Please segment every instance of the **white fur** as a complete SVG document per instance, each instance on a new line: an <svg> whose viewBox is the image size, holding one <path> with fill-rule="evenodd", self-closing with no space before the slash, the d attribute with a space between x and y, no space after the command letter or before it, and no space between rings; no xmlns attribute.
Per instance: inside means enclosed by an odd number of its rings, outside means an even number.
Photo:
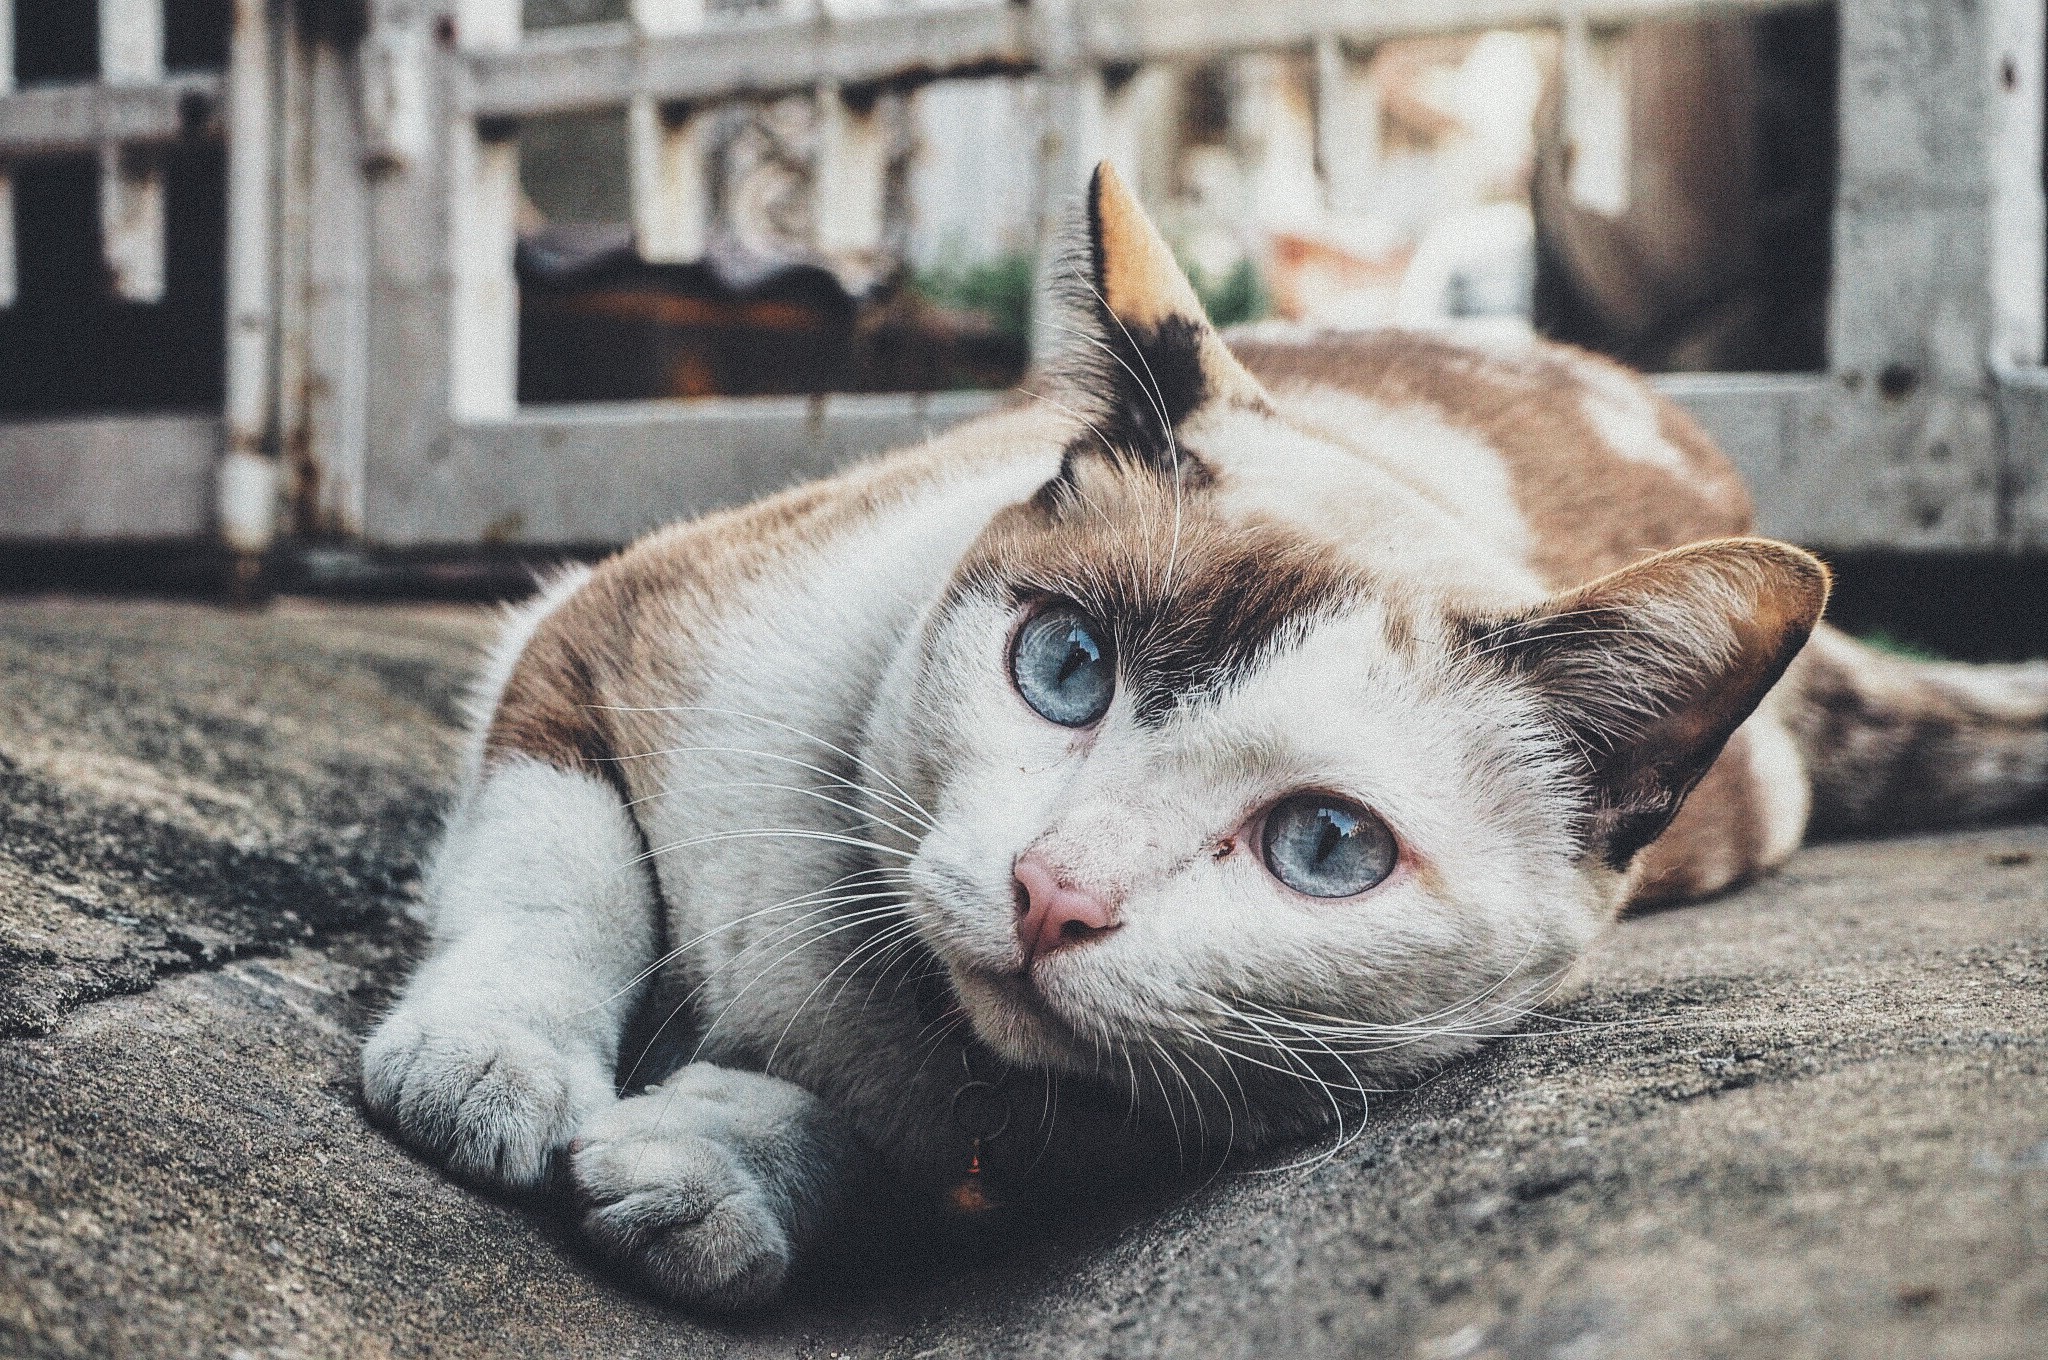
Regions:
<svg viewBox="0 0 2048 1360"><path fill-rule="evenodd" d="M612 788L599 780L525 760L496 767L454 814L424 886L434 937L431 951L365 1048L364 1087L371 1108L467 1177L515 1189L537 1185L578 1125L610 1103L619 1035L639 995L639 973L653 958L656 926L637 834Z"/></svg>
<svg viewBox="0 0 2048 1360"><path fill-rule="evenodd" d="M1287 424L1241 410L1220 410L1201 417L1185 431L1185 443L1218 463L1226 475L1221 499L1233 514L1269 516L1341 543L1361 564L1391 579L1413 583L1472 610L1503 609L1536 602L1547 592L1526 563L1529 530L1514 500L1508 474L1498 452L1422 407L1393 407L1344 393L1282 397Z"/></svg>

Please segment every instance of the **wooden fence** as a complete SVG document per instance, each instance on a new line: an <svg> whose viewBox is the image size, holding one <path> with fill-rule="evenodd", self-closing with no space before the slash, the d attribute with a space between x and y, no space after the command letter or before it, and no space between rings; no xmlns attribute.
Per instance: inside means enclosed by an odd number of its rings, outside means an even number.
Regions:
<svg viewBox="0 0 2048 1360"><path fill-rule="evenodd" d="M1119 95L1132 68L1245 52L1314 54L1322 135L1330 136L1348 55L1392 36L1554 25L1571 53L1636 19L1782 7L1782 0L1053 0L875 11L823 3L799 17L707 18L703 0L633 0L628 22L522 34L519 0L367 0L361 26L319 17L347 6L238 0L225 73L164 74L161 0L100 0L100 79L0 93L0 207L13 162L91 152L102 161L103 254L116 289L140 300L163 287L163 186L151 150L181 138L222 137L227 151L226 385L218 414L0 422L0 540L222 539L245 554L314 541L384 548L490 543L577 544L618 541L663 520L743 498L985 409L989 394L737 398L521 408L516 401L517 291L513 268L520 121L565 110L626 110L634 238L649 260L692 260L707 241L706 120L722 100L810 91L820 108L817 239L826 248L857 249L879 239L885 152L873 95L938 81L1024 75L1053 86L1042 156L1041 233L1069 208L1091 162L1128 145ZM2043 0L1840 0L1839 156L1826 372L1807 375L1667 375L1659 383L1703 418L1753 481L1767 531L1824 547L2048 548L2048 369L2043 369ZM0 302L10 295L16 265L10 213L0 213Z"/></svg>

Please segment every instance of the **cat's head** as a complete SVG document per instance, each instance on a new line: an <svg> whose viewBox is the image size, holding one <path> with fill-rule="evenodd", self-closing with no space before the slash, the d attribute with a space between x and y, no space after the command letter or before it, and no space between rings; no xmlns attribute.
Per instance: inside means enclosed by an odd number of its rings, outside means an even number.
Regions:
<svg viewBox="0 0 2048 1360"><path fill-rule="evenodd" d="M1803 552L1757 540L1725 540L1665 554L1556 597L1528 599L1526 579L1504 583L1497 608L1398 553L1373 555L1232 495L1237 444L1298 440L1208 322L1163 241L1106 168L1091 186L1084 376L1069 395L1081 418L1055 478L992 522L892 672L871 750L934 816L913 863L915 920L980 1038L1012 1062L1137 1076L1160 1049L1249 1079L1305 1069L1414 1070L1515 1024L1554 987L1620 901L1630 867L1802 644L1825 595L1825 572Z"/></svg>

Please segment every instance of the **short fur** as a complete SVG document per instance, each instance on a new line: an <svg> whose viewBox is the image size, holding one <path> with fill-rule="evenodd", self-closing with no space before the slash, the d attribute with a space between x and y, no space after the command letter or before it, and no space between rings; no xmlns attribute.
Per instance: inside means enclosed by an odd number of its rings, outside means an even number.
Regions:
<svg viewBox="0 0 2048 1360"><path fill-rule="evenodd" d="M1749 503L1732 471L1690 419L1620 367L1560 345L1482 351L1407 333L1224 342L1132 198L1105 168L1090 188L1075 370L1052 394L819 483L659 532L592 570L563 576L515 616L479 687L476 747L424 891L435 943L363 1053L367 1103L402 1139L478 1185L517 1192L566 1173L589 1241L667 1297L715 1308L757 1305L878 1198L956 1211L1051 1204L1061 1190L1344 1129L1372 1085L1412 1078L1523 1022L1621 910L1715 892L1780 863L1811 825L1851 831L2034 812L2048 790L2048 669L1933 667L1880 658L1818 625L1828 575L1801 550L1749 537ZM1391 830L1399 855L1384 881L1350 898L1306 898L1261 860L1266 811L1303 791L1362 804ZM1020 622L1051 602L1083 610L1114 651L1117 686L1106 715L1077 729L1038 716L1008 676ZM1024 856L1102 912L1082 942L1033 954L1020 929Z"/></svg>

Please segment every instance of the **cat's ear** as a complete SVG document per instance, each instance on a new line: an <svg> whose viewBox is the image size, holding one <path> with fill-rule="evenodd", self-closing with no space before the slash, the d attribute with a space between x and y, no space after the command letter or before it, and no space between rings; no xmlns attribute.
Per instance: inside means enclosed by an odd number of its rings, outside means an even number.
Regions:
<svg viewBox="0 0 2048 1360"><path fill-rule="evenodd" d="M1527 615L1481 627L1472 654L1507 670L1534 686L1572 751L1583 758L1586 801L1581 838L1586 850L1618 870L1662 832L1733 733L1775 684L1818 622L1829 591L1829 574L1820 560L1797 548L1763 539L1723 539L1670 551L1627 567L1559 596Z"/></svg>
<svg viewBox="0 0 2048 1360"><path fill-rule="evenodd" d="M1182 475L1190 470L1173 434L1181 424L1212 402L1265 405L1264 391L1225 346L1164 239L1114 169L1106 162L1097 165L1086 196L1086 258L1069 261L1058 290L1074 334L1067 337L1069 382L1091 422L1088 451Z"/></svg>

